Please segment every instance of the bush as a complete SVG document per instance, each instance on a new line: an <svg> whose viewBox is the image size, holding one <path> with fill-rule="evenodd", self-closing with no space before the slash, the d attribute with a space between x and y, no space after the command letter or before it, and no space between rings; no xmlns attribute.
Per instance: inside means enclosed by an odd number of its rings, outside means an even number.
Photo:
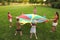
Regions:
<svg viewBox="0 0 60 40"><path fill-rule="evenodd" d="M18 1L18 3L22 3L24 1Z"/></svg>
<svg viewBox="0 0 60 40"><path fill-rule="evenodd" d="M53 2L51 5L52 8L59 8L60 10L60 2Z"/></svg>
<svg viewBox="0 0 60 40"><path fill-rule="evenodd" d="M5 1L2 1L2 5L5 5Z"/></svg>
<svg viewBox="0 0 60 40"><path fill-rule="evenodd" d="M8 5L10 5L10 0L7 1Z"/></svg>
<svg viewBox="0 0 60 40"><path fill-rule="evenodd" d="M10 5L10 1L7 1L7 4Z"/></svg>
<svg viewBox="0 0 60 40"><path fill-rule="evenodd" d="M39 2L42 4L45 2L41 1Z"/></svg>

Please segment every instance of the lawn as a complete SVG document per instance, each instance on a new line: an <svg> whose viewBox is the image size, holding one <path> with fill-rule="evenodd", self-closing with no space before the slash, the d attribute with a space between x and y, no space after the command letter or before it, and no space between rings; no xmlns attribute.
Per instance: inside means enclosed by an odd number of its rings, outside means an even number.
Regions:
<svg viewBox="0 0 60 40"><path fill-rule="evenodd" d="M18 33L16 36L14 35L16 28L16 18L15 17L20 15L22 11L23 12L26 14L32 14L33 12L34 6L0 6L0 40L36 40L34 36L33 37L32 39L29 38L30 34L30 25L28 24L23 25L22 29L23 31L23 36L21 37ZM58 25L56 31L57 32L52 33L50 32L52 24L52 21L50 21L46 23L41 23L37 24L37 32L38 40L60 40L60 20ZM41 6L37 6L37 14L43 16L45 14L47 15L45 16L49 19L53 18L56 11L58 11L60 13L60 9L56 9L48 7ZM13 17L13 27L11 28L9 28L9 23L7 18L7 14L9 10L10 11ZM60 14L59 14L59 15L60 15Z"/></svg>

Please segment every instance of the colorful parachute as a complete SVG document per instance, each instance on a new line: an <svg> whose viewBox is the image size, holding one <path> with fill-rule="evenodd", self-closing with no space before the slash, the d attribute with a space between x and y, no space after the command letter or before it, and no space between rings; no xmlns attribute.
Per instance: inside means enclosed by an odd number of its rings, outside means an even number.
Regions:
<svg viewBox="0 0 60 40"><path fill-rule="evenodd" d="M33 22L32 23L38 22L36 23L41 23L49 20L45 17L33 14L25 14L18 16L18 17L20 21L19 22L24 24L29 23Z"/></svg>

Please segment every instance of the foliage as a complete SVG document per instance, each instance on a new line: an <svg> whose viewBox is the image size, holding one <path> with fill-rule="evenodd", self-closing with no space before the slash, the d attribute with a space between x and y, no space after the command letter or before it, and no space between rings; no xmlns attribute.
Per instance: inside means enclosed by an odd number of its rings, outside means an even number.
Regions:
<svg viewBox="0 0 60 40"><path fill-rule="evenodd" d="M10 0L7 1L8 5L10 5Z"/></svg>
<svg viewBox="0 0 60 40"><path fill-rule="evenodd" d="M59 8L60 10L60 2L53 2L51 6L53 7L51 8Z"/></svg>
<svg viewBox="0 0 60 40"><path fill-rule="evenodd" d="M60 8L60 0L47 0L47 3L50 3L52 8Z"/></svg>
<svg viewBox="0 0 60 40"><path fill-rule="evenodd" d="M7 1L3 0L2 1L2 5L5 5L5 2Z"/></svg>
<svg viewBox="0 0 60 40"><path fill-rule="evenodd" d="M36 0L29 0L30 3L35 3Z"/></svg>
<svg viewBox="0 0 60 40"><path fill-rule="evenodd" d="M48 3L56 2L58 0L47 0Z"/></svg>
<svg viewBox="0 0 60 40"><path fill-rule="evenodd" d="M3 0L0 0L0 4L2 1Z"/></svg>

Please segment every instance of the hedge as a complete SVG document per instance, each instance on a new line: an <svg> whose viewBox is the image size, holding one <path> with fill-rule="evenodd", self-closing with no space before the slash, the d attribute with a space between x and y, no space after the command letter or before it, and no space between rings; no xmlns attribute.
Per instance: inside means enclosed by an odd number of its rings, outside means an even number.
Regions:
<svg viewBox="0 0 60 40"><path fill-rule="evenodd" d="M60 10L60 2L53 2L51 5L52 8L59 8Z"/></svg>

